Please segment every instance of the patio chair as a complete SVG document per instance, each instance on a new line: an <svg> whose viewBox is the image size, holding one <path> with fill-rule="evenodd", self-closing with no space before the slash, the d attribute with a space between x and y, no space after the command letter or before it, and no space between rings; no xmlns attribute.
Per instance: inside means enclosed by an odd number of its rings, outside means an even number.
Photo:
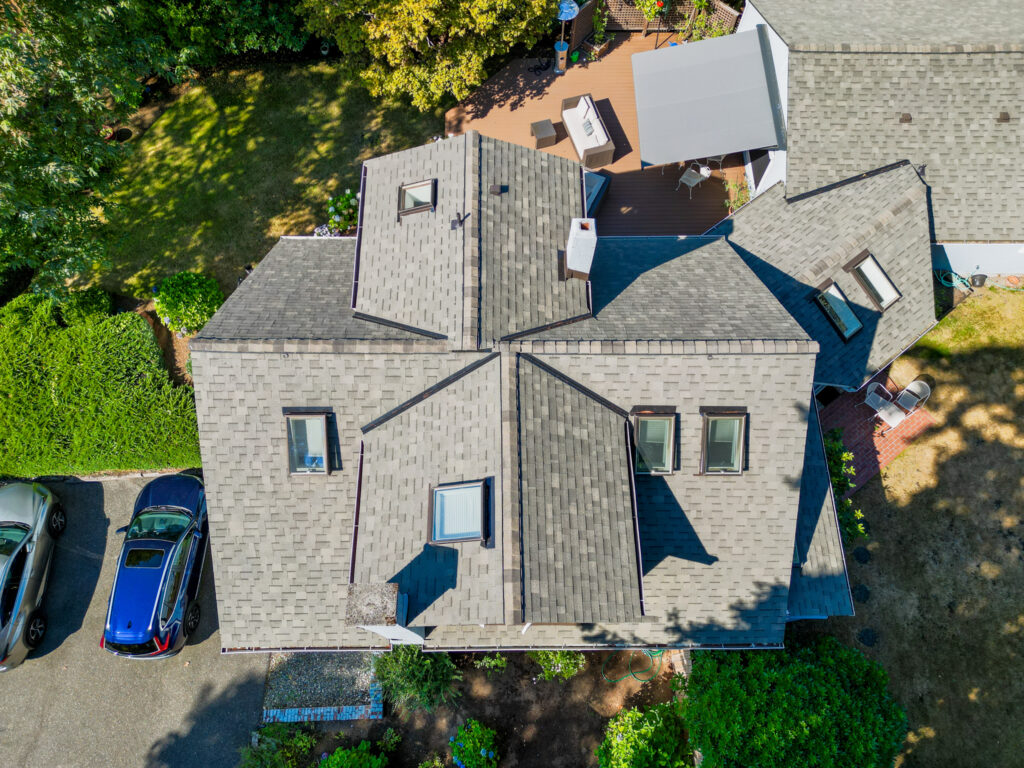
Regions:
<svg viewBox="0 0 1024 768"><path fill-rule="evenodd" d="M723 164L725 157L724 153L723 155L714 156L710 156L705 159L705 163L709 165L712 163L716 163L720 172L724 171L723 170Z"/></svg>
<svg viewBox="0 0 1024 768"><path fill-rule="evenodd" d="M689 187L690 199L692 199L693 188L699 186L701 182L711 177L711 169L707 166L703 166L695 162L687 169L680 178L677 184L676 191L685 183Z"/></svg>
<svg viewBox="0 0 1024 768"><path fill-rule="evenodd" d="M866 388L865 403L875 412L869 419L880 418L890 429L895 428L907 418L908 413L896 405L892 395L881 382L873 382ZM883 430L883 435L889 430Z"/></svg>
<svg viewBox="0 0 1024 768"><path fill-rule="evenodd" d="M897 405L898 405L910 414L914 412L924 404L930 396L931 392L930 386L922 380L914 380L897 395L896 400Z"/></svg>

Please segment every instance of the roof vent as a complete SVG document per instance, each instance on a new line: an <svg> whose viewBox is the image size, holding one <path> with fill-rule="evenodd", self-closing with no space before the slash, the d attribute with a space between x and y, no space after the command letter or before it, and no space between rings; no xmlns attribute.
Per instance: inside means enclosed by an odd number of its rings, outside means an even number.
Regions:
<svg viewBox="0 0 1024 768"><path fill-rule="evenodd" d="M566 249L566 277L574 277L584 280L588 280L597 243L596 224L594 218L572 218Z"/></svg>
<svg viewBox="0 0 1024 768"><path fill-rule="evenodd" d="M997 121L999 123L1009 123L1010 119L1009 112L1003 111L998 114Z"/></svg>
<svg viewBox="0 0 1024 768"><path fill-rule="evenodd" d="M490 194L498 196L499 195L506 191L506 186L499 184L491 184L489 188Z"/></svg>
<svg viewBox="0 0 1024 768"><path fill-rule="evenodd" d="M900 115L899 122L902 124L907 124L912 122L912 115L909 113L903 113Z"/></svg>

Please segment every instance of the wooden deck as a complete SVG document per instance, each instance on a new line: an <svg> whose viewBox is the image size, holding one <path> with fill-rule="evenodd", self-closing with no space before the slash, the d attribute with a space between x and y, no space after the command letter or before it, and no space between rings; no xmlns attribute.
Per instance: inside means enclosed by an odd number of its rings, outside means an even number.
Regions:
<svg viewBox="0 0 1024 768"><path fill-rule="evenodd" d="M531 147L530 123L547 118L556 124L558 143L543 150L569 159L579 159L560 122L561 99L590 92L616 146L613 163L600 169L612 177L611 185L597 217L600 235L693 235L702 233L726 216L724 176L713 166L713 176L693 190L692 200L685 185L675 191L682 169L674 165L641 170L636 109L630 56L634 53L655 48L655 35L619 33L611 48L599 61L572 65L564 75L555 75L552 68L538 75L527 71L537 60L515 60L475 91L471 97L446 113L446 133L456 135L472 128L485 135ZM743 178L742 155L727 156L723 174L734 182ZM666 83L666 88L685 88L686 84ZM669 39L662 33L658 47L667 45Z"/></svg>

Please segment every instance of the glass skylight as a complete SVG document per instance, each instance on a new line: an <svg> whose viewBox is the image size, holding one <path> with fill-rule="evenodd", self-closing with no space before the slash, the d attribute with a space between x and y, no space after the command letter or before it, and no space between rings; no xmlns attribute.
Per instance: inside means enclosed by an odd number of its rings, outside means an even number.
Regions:
<svg viewBox="0 0 1024 768"><path fill-rule="evenodd" d="M862 328L862 324L847 301L845 296L836 284L832 283L816 297L819 304L844 338L848 339Z"/></svg>
<svg viewBox="0 0 1024 768"><path fill-rule="evenodd" d="M861 280L862 284L867 292L881 309L885 309L900 298L900 294L884 272L873 256L869 255L853 269Z"/></svg>
<svg viewBox="0 0 1024 768"><path fill-rule="evenodd" d="M429 180L412 184L404 185L400 188L399 207L400 213L409 213L422 210L432 209L435 204L435 185L433 180Z"/></svg>
<svg viewBox="0 0 1024 768"><path fill-rule="evenodd" d="M672 471L673 451L674 416L638 416L636 427L636 472L644 474L668 472Z"/></svg>
<svg viewBox="0 0 1024 768"><path fill-rule="evenodd" d="M437 542L480 540L484 539L484 487L482 482L464 484L433 488L431 534L431 540Z"/></svg>
<svg viewBox="0 0 1024 768"><path fill-rule="evenodd" d="M327 470L326 435L326 414L318 414L300 415L294 414L286 416L287 424L289 471L293 474L325 474Z"/></svg>

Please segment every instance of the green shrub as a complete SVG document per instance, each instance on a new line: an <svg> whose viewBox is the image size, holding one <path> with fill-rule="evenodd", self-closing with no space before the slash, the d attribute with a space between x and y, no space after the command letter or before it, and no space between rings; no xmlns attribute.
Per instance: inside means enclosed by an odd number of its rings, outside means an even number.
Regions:
<svg viewBox="0 0 1024 768"><path fill-rule="evenodd" d="M418 645L399 645L389 652L374 657L374 672L381 686L385 698L395 706L406 711L421 709L429 712L459 695L453 685L463 677L447 653L423 653Z"/></svg>
<svg viewBox="0 0 1024 768"><path fill-rule="evenodd" d="M268 725L262 728L259 733L256 747L244 747L241 751L241 759L238 768L295 768L306 763L305 759L318 741L309 727L279 723Z"/></svg>
<svg viewBox="0 0 1024 768"><path fill-rule="evenodd" d="M370 750L371 746L368 741L362 741L356 748L339 748L324 760L319 763L319 768L386 768L389 759L384 755L373 755Z"/></svg>
<svg viewBox="0 0 1024 768"><path fill-rule="evenodd" d="M497 672L502 672L506 669L508 661L506 656L500 653L486 654L481 658L474 661L474 666L478 669L484 669L488 678L490 678L492 673Z"/></svg>
<svg viewBox="0 0 1024 768"><path fill-rule="evenodd" d="M66 325L92 324L103 320L110 316L112 309L111 295L97 286L83 290L71 292L59 302L59 307L61 318Z"/></svg>
<svg viewBox="0 0 1024 768"><path fill-rule="evenodd" d="M495 731L484 726L475 720L470 719L464 725L459 727L456 735L450 738L453 762L457 768L497 768L499 757L495 748Z"/></svg>
<svg viewBox="0 0 1024 768"><path fill-rule="evenodd" d="M437 754L433 753L426 759L419 764L417 768L445 768L445 764L441 757Z"/></svg>
<svg viewBox="0 0 1024 768"><path fill-rule="evenodd" d="M383 753L390 753L396 750L402 741L402 736L393 728L389 727L377 743L379 750Z"/></svg>
<svg viewBox="0 0 1024 768"><path fill-rule="evenodd" d="M212 277L193 272L182 272L165 278L161 283L155 300L155 307L158 315L170 330L188 335L199 331L214 314L224 301L224 296L217 283Z"/></svg>
<svg viewBox="0 0 1024 768"><path fill-rule="evenodd" d="M359 198L358 193L352 193L350 189L346 189L343 193L329 199L328 204L328 228L333 235L341 234L355 227L358 222Z"/></svg>
<svg viewBox="0 0 1024 768"><path fill-rule="evenodd" d="M868 535L863 523L864 516L861 510L854 508L852 500L844 497L851 490L856 487L852 479L855 475L855 469L851 463L855 455L846 449L842 441L842 431L834 428L826 434L824 439L828 468L836 502L838 519L843 542L848 545L859 538L866 538Z"/></svg>
<svg viewBox="0 0 1024 768"><path fill-rule="evenodd" d="M46 297L24 293L0 310L0 475L28 476L58 474L86 474L99 471L199 466L200 459L192 388L173 386L164 367L162 354L146 321L134 313L124 313L95 323L63 327L58 323L56 303Z"/></svg>
<svg viewBox="0 0 1024 768"><path fill-rule="evenodd" d="M597 752L600 768L673 768L687 764L690 756L686 743L685 731L680 705L674 701L654 705L646 709L623 709L609 721L605 729L605 737Z"/></svg>
<svg viewBox="0 0 1024 768"><path fill-rule="evenodd" d="M692 671L684 684L686 695L682 702L691 747L703 753L705 768L723 768L727 766L815 766L819 768L890 768L907 734L907 717L887 691L887 675L881 667L856 650L828 637L811 646L785 651L694 651Z"/></svg>
<svg viewBox="0 0 1024 768"><path fill-rule="evenodd" d="M545 680L554 680L565 681L579 674L586 667L586 657L584 653L575 651L560 650L558 651L530 651L527 655L541 666L540 677Z"/></svg>

